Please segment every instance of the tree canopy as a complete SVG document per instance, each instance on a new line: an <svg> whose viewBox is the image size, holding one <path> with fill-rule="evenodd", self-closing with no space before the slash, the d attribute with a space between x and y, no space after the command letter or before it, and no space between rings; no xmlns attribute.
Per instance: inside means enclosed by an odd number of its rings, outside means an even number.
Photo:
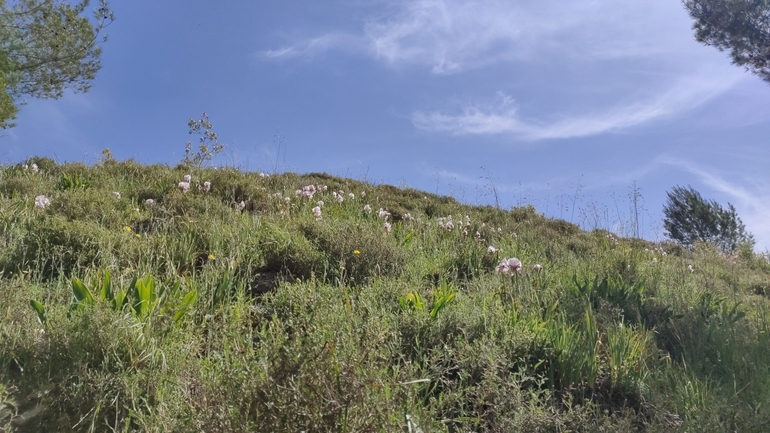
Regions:
<svg viewBox="0 0 770 433"><path fill-rule="evenodd" d="M697 191L690 187L686 188L677 186L667 193L667 201L664 207L664 227L668 237L689 248L699 241L709 242L724 252L731 253L737 250L741 245L748 244L753 247L755 241L752 235L747 232L734 207L728 203L728 209L723 208L718 202L704 200Z"/></svg>
<svg viewBox="0 0 770 433"><path fill-rule="evenodd" d="M684 5L695 22L693 26L696 40L710 46L714 46L721 51L729 51L734 64L744 67L770 84L770 0L683 0Z"/></svg>
<svg viewBox="0 0 770 433"><path fill-rule="evenodd" d="M84 15L91 1L82 0L75 4L60 0L19 0L8 2L0 0L0 93L0 127L10 127L24 96L59 99L67 88L80 93L87 91L101 65L100 61L101 49L99 42L106 41L106 37L101 34L105 26L113 20L113 15L105 0L100 0L99 5L94 11L94 22Z"/></svg>

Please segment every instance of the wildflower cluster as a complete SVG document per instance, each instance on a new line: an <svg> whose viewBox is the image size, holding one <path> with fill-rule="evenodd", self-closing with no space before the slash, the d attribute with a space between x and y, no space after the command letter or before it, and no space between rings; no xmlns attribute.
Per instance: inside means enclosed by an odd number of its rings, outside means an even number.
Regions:
<svg viewBox="0 0 770 433"><path fill-rule="evenodd" d="M502 260L495 269L497 273L509 274L513 274L519 272L522 267L522 263L519 259L514 257L515 258L507 258Z"/></svg>
<svg viewBox="0 0 770 433"><path fill-rule="evenodd" d="M271 194L271 197L281 200L286 201L284 202L289 203L291 202L291 198L287 196L285 197L284 198L280 192L275 192L277 193Z"/></svg>
<svg viewBox="0 0 770 433"><path fill-rule="evenodd" d="M647 253L653 255L652 262L653 263L658 263L658 257L655 255L659 254L662 258L663 257L667 256L667 253L663 249L661 246L659 246L655 248L651 250L652 249L646 248L644 249L645 253Z"/></svg>
<svg viewBox="0 0 770 433"><path fill-rule="evenodd" d="M33 163L30 165L25 164L21 167L26 171L28 171L34 174L38 173L39 171L37 164Z"/></svg>
<svg viewBox="0 0 770 433"><path fill-rule="evenodd" d="M442 228L448 231L450 231L454 229L454 223L450 214L449 216L445 217L441 217L437 218L437 224Z"/></svg>
<svg viewBox="0 0 770 433"><path fill-rule="evenodd" d="M317 207L312 208L312 212L316 220L319 221L322 219L322 214L321 207L319 206L315 206Z"/></svg>
<svg viewBox="0 0 770 433"><path fill-rule="evenodd" d="M295 192L295 196L299 198L303 198L312 199L316 192L316 188L315 185L309 185L305 186L301 189L297 189Z"/></svg>
<svg viewBox="0 0 770 433"><path fill-rule="evenodd" d="M391 215L391 213L387 211L382 208L380 208L378 212L378 216L383 219L386 219L390 217ZM365 209L363 210L366 210L366 206Z"/></svg>
<svg viewBox="0 0 770 433"><path fill-rule="evenodd" d="M182 193L186 193L190 190L191 175L188 174L183 176L183 181L179 182L178 184L178 188Z"/></svg>
<svg viewBox="0 0 770 433"><path fill-rule="evenodd" d="M51 204L50 200L44 195L39 195L35 197L35 207L40 209L44 209Z"/></svg>

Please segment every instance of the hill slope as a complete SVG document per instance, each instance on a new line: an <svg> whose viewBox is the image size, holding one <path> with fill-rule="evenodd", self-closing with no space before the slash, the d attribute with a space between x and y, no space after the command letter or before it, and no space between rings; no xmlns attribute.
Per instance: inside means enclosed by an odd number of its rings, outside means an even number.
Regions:
<svg viewBox="0 0 770 433"><path fill-rule="evenodd" d="M319 174L266 176L229 169L190 169L112 161L90 166L34 158L39 172L20 166L0 168L0 270L0 427L29 431L418 431L762 431L770 421L770 344L768 304L770 264L749 251L727 258L705 244L689 252L676 245L618 238L605 231L585 232L567 222L545 218L530 207L507 210L463 205L448 197ZM513 256L521 261L520 270L497 266Z"/></svg>

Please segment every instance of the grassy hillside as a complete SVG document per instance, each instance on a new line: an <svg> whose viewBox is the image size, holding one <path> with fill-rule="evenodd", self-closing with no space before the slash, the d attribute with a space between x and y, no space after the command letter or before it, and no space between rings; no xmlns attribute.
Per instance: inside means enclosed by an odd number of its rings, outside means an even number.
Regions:
<svg viewBox="0 0 770 433"><path fill-rule="evenodd" d="M191 169L108 160L94 166L63 164L35 157L38 172L22 166L0 168L0 427L4 431L309 431L362 432L575 431L765 431L770 422L770 264L749 250L727 258L705 244L690 252L676 245L618 238L605 231L584 232L568 222L545 218L530 207L507 210L463 205L448 197L319 174L266 176L229 169ZM521 269L497 273L498 263L513 256L521 261ZM296 192L313 184L312 199ZM178 184L190 174L189 192Z"/></svg>

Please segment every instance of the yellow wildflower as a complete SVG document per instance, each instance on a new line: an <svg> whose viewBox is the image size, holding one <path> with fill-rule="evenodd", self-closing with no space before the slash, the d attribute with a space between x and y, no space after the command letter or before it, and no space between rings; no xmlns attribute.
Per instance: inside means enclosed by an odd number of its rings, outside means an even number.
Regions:
<svg viewBox="0 0 770 433"><path fill-rule="evenodd" d="M355 255L359 255L360 253L360 251L356 249L356 250L353 251L354 256Z"/></svg>
<svg viewBox="0 0 770 433"><path fill-rule="evenodd" d="M132 231L131 227L127 226L124 226L123 230L126 232L130 232Z"/></svg>
<svg viewBox="0 0 770 433"><path fill-rule="evenodd" d="M208 257L209 260L211 260L215 259L215 256L213 254L209 254Z"/></svg>
<svg viewBox="0 0 770 433"><path fill-rule="evenodd" d="M138 238L142 237L141 236L138 232L135 236Z"/></svg>

